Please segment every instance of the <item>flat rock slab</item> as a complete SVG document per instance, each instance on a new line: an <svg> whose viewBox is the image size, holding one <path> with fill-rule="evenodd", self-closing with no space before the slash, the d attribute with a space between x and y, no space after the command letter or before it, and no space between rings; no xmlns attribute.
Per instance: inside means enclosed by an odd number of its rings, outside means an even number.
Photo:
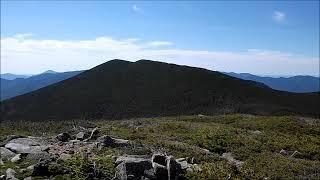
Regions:
<svg viewBox="0 0 320 180"><path fill-rule="evenodd" d="M31 146L18 143L10 143L12 142L5 144L5 148L6 148L14 152L19 153L39 153L48 149L48 146Z"/></svg>
<svg viewBox="0 0 320 180"><path fill-rule="evenodd" d="M36 140L38 139L32 138L16 138L18 139L13 139L7 143L15 143L24 145L29 146L37 146L41 145L39 141Z"/></svg>

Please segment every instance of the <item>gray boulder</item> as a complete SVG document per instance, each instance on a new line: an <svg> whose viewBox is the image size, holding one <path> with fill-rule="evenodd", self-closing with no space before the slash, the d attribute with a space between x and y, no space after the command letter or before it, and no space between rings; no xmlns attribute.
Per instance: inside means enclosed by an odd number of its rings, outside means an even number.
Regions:
<svg viewBox="0 0 320 180"><path fill-rule="evenodd" d="M6 178L6 176L5 175L1 175L0 178L0 180L5 180Z"/></svg>
<svg viewBox="0 0 320 180"><path fill-rule="evenodd" d="M119 165L115 168L117 169L115 179L142 179L155 179L155 174L154 176L153 170L152 163L150 159L146 159L144 156L138 157L140 156L121 156L116 160L116 164L118 164Z"/></svg>
<svg viewBox="0 0 320 180"><path fill-rule="evenodd" d="M91 131L90 136L84 141L93 140L94 140L98 138L99 137L99 133L100 133L99 129L97 127L95 128Z"/></svg>
<svg viewBox="0 0 320 180"><path fill-rule="evenodd" d="M179 165L181 169L182 170L186 170L191 167L191 164L188 163L186 158L178 158L180 159L176 159L176 161Z"/></svg>
<svg viewBox="0 0 320 180"><path fill-rule="evenodd" d="M1 143L0 141L0 146L5 146L5 144L6 144L13 139L19 138L23 138L26 136L16 135L8 135L5 140L4 139Z"/></svg>
<svg viewBox="0 0 320 180"><path fill-rule="evenodd" d="M35 160L37 161L41 159L50 159L51 157L51 155L49 153L45 152L41 151L43 152L30 153L26 155L25 159L28 160Z"/></svg>
<svg viewBox="0 0 320 180"><path fill-rule="evenodd" d="M14 163L19 162L22 158L21 159L21 154L18 154L14 156L10 161Z"/></svg>
<svg viewBox="0 0 320 180"><path fill-rule="evenodd" d="M10 142L6 144L5 147L6 148L14 152L19 153L38 153L44 151L46 151L48 148L48 146L32 146L24 144L17 143L11 142Z"/></svg>
<svg viewBox="0 0 320 180"><path fill-rule="evenodd" d="M57 140L62 142L66 142L70 140L71 138L71 136L67 133L60 133L62 134L58 134L56 137Z"/></svg>
<svg viewBox="0 0 320 180"><path fill-rule="evenodd" d="M80 133L76 134L76 139L79 140L83 140L88 137L89 137L89 134L86 132L78 132Z"/></svg>
<svg viewBox="0 0 320 180"><path fill-rule="evenodd" d="M235 165L237 168L241 168L241 166L245 163L241 161L234 158L231 153L223 153L221 157L227 160L229 164Z"/></svg>
<svg viewBox="0 0 320 180"><path fill-rule="evenodd" d="M15 138L17 139L13 139L7 143L13 143L20 144L28 146L39 146L41 145L39 141L38 142L36 138Z"/></svg>
<svg viewBox="0 0 320 180"><path fill-rule="evenodd" d="M19 180L14 176L17 174L16 171L10 168L9 167L6 171L6 179L9 180Z"/></svg>
<svg viewBox="0 0 320 180"><path fill-rule="evenodd" d="M63 160L67 160L71 158L72 156L71 155L66 153L62 153L61 155L60 153L59 159Z"/></svg>
<svg viewBox="0 0 320 180"><path fill-rule="evenodd" d="M52 160L45 159L47 160L41 160L36 164L33 166L33 170L32 175L35 176L45 176L49 175L49 165L51 161Z"/></svg>
<svg viewBox="0 0 320 180"><path fill-rule="evenodd" d="M4 162L5 161L9 160L16 155L15 153L6 148L2 147L0 147L0 152L1 158Z"/></svg>
<svg viewBox="0 0 320 180"><path fill-rule="evenodd" d="M119 147L123 147L130 146L129 140L119 139L113 138L109 136L105 135L106 136L102 136L97 139L97 141L100 146L107 147L112 147L114 148Z"/></svg>

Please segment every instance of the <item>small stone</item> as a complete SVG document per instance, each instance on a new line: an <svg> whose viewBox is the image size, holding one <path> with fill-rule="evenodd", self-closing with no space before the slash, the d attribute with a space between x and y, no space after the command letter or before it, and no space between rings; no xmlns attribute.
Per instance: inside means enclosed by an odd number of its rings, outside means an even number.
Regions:
<svg viewBox="0 0 320 180"><path fill-rule="evenodd" d="M21 154L17 154L17 155L13 157L10 161L14 163L19 162L21 159Z"/></svg>

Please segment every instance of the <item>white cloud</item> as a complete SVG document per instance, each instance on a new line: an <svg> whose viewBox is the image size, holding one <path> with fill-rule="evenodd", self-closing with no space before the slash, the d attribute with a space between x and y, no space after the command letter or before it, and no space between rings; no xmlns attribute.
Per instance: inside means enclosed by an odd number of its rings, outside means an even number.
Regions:
<svg viewBox="0 0 320 180"><path fill-rule="evenodd" d="M286 14L283 12L278 11L274 11L273 14L273 19L278 22L282 22L285 21L286 17Z"/></svg>
<svg viewBox="0 0 320 180"><path fill-rule="evenodd" d="M33 34L31 33L25 33L21 34L17 34L13 36L16 38L21 39L33 36Z"/></svg>
<svg viewBox="0 0 320 180"><path fill-rule="evenodd" d="M155 47L160 46L166 46L174 44L172 42L164 41L151 41L153 42L149 42L148 45L151 46Z"/></svg>
<svg viewBox="0 0 320 180"><path fill-rule="evenodd" d="M163 49L161 45L169 45L173 43L165 43L158 41L145 42L138 39L127 39L121 40L108 37L97 37L96 39L80 40L68 40L36 39L29 37L20 38L14 36L10 37L5 37L1 39L1 73L11 72L12 73L27 74L38 73L50 69L61 72L73 70L88 69L112 59L123 59L133 61L140 59L149 59L179 64L206 68L211 70L241 72L247 72L255 74L276 75L294 75L299 74L318 75L319 69L319 59L315 58L276 51L253 49L241 52L221 51L205 51L167 48ZM153 44L158 46L149 46Z"/></svg>
<svg viewBox="0 0 320 180"><path fill-rule="evenodd" d="M138 7L138 6L134 4L132 7L132 10L137 13L141 13L142 11L142 9Z"/></svg>

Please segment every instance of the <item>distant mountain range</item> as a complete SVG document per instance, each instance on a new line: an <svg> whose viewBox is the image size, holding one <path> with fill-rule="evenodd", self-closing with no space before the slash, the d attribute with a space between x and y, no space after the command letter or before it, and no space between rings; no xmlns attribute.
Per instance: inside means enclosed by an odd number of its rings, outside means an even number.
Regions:
<svg viewBox="0 0 320 180"><path fill-rule="evenodd" d="M1 110L1 117L5 120L15 120L22 119L26 120L71 119L83 118L88 119L95 119L99 118L112 119L131 117L163 116L197 114L236 113L244 113L266 115L291 114L311 116L319 116L318 108L320 104L319 93L291 93L274 90L260 83L239 79L217 72L204 69L139 59L136 63L122 60L112 60L70 78L26 94L2 101Z"/></svg>
<svg viewBox="0 0 320 180"><path fill-rule="evenodd" d="M1 74L0 77L1 79L12 80L19 78L27 78L33 75L19 75L8 73L4 73L6 74Z"/></svg>
<svg viewBox="0 0 320 180"><path fill-rule="evenodd" d="M247 73L232 73L234 72L228 73L224 72L225 74L242 79L246 80L250 80L263 83L268 86L276 90L277 90L300 93L311 92L316 92L320 91L320 79L319 77L307 76L303 76L283 77L277 77L279 78L271 77L265 77L254 75Z"/></svg>
<svg viewBox="0 0 320 180"><path fill-rule="evenodd" d="M10 77L16 77L16 78L12 80L2 79L1 77L1 85L0 90L1 94L0 99L2 100L6 99L20 95L39 89L52 84L66 79L74 76L82 72L83 71L73 71L69 72L59 73L50 70L41 74L32 76L30 77L20 78L22 77L18 75L14 75Z"/></svg>

